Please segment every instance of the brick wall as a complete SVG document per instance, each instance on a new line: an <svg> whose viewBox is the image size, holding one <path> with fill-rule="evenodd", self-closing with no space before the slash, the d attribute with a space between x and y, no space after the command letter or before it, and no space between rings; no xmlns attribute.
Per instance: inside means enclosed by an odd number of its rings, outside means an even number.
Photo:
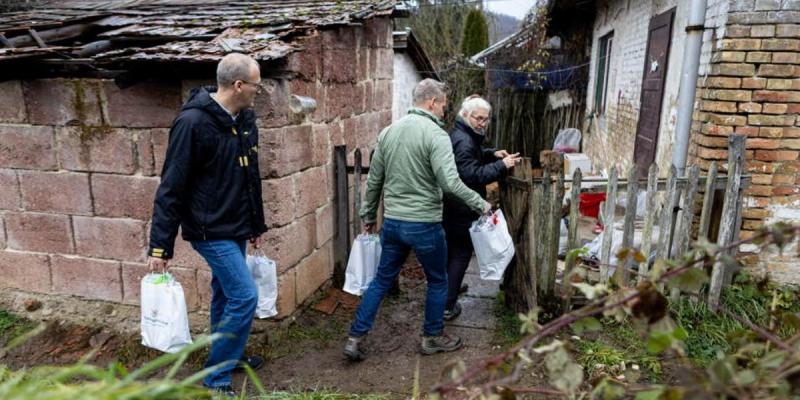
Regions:
<svg viewBox="0 0 800 400"><path fill-rule="evenodd" d="M688 16L688 2L675 0L659 1L654 0L638 1L609 0L599 3L593 29L593 45L591 56L589 88L587 92L587 116L595 109L595 91L597 68L598 40L605 35L613 31L613 40L605 111L601 114L595 114L584 127L584 151L589 154L598 169L608 169L614 164L626 171L633 163L634 146L639 114L642 79L650 18L674 8L675 11L660 120L656 160L663 176L671 163L672 146L677 115L677 100L686 34L685 29ZM710 43L718 27L723 26L729 0L709 0L707 4L707 29L701 62L701 70L710 58Z"/></svg>
<svg viewBox="0 0 800 400"><path fill-rule="evenodd" d="M13 289L138 305L139 280L146 273L145 254L153 199L166 149L169 127L189 89L205 82L141 83L122 90L111 81L90 79L45 79L0 82L0 284ZM279 315L288 315L332 276L333 180L332 145L347 144L349 149L373 147L380 128L391 123L392 39L389 19L373 19L359 27L347 27L322 31L304 41L305 51L290 56L285 66L298 74L290 80L263 79L269 89L256 100L260 131L264 207L268 226L265 252L279 263ZM189 244L178 238L172 271L184 287L189 310L207 309L209 302L210 269ZM288 112L288 94L310 95L318 101L318 111L304 118Z"/></svg>
<svg viewBox="0 0 800 400"><path fill-rule="evenodd" d="M695 113L690 153L696 163L706 170L712 160L717 160L724 171L727 157L727 136L734 132L747 135L746 148L746 169L753 179L744 201L742 237L746 238L765 222L786 221L797 222L800 218L800 126L798 119L800 108L800 0L732 0L729 4L726 27L711 45L712 49L706 74L698 82L698 108ZM794 254L790 251L781 256L774 251L757 256L758 263L781 281L799 283L798 260L787 254ZM751 245L741 250L755 250Z"/></svg>

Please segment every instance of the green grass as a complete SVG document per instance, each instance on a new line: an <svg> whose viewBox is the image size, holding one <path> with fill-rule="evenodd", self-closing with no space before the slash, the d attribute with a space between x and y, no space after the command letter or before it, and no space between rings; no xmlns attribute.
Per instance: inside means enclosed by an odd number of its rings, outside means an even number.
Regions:
<svg viewBox="0 0 800 400"><path fill-rule="evenodd" d="M750 330L736 320L722 313L709 310L703 302L696 302L685 298L671 305L671 315L689 334L686 344L687 355L698 365L703 366L716 359L718 352L730 352L735 344L736 338ZM750 321L758 326L768 328L770 324L772 304L776 303L776 311L796 313L800 311L800 290L796 287L783 287L754 281L744 275L723 291L722 304L734 314ZM776 322L778 337L787 338L797 333L797 329L790 325Z"/></svg>
<svg viewBox="0 0 800 400"><path fill-rule="evenodd" d="M654 381L661 377L662 365L657 357L647 352L645 343L642 339L631 327L629 322L618 323L612 319L603 320L604 327L595 339L582 339L574 342L577 351L576 359L591 376L601 372L612 372L616 374L621 373L621 363L625 363L626 368L630 368L635 364L649 380ZM598 364L604 365L603 370L598 369Z"/></svg>
<svg viewBox="0 0 800 400"><path fill-rule="evenodd" d="M521 323L517 314L505 306L505 293L501 290L497 296L494 310L496 321L495 336L496 340L501 346L506 347L518 342L524 337L520 331Z"/></svg>
<svg viewBox="0 0 800 400"><path fill-rule="evenodd" d="M20 336L36 327L36 323L32 321L16 315L4 310L0 310L0 344L10 341Z"/></svg>

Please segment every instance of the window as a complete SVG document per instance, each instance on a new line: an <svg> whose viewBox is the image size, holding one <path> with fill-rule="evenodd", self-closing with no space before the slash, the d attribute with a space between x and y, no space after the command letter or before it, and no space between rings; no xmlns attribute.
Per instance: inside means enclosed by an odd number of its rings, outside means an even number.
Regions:
<svg viewBox="0 0 800 400"><path fill-rule="evenodd" d="M613 40L613 32L612 32L605 35L599 39L596 75L595 102L594 107L596 113L601 114L605 111L606 98L608 83L610 59Z"/></svg>

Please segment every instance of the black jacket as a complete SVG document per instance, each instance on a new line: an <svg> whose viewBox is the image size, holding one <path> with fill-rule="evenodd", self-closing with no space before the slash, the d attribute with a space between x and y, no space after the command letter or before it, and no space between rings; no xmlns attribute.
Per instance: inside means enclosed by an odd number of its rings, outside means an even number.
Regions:
<svg viewBox="0 0 800 400"><path fill-rule="evenodd" d="M174 122L169 135L169 142L161 177L161 181L155 199L148 255L163 258L172 258L175 238L180 224L184 240L228 239L241 240L256 237L267 230L264 218L258 162L258 134L255 115L252 109L241 110L235 121L210 95L216 88L208 87L194 89Z"/></svg>
<svg viewBox="0 0 800 400"><path fill-rule="evenodd" d="M507 169L502 161L494 156L495 148L481 148L485 136L477 133L464 121L459 116L450 135L459 176L466 185L477 192L481 197L486 198L486 185L496 181L507 174ZM449 230L467 230L472 222L479 218L479 215L457 200L445 195L443 213L443 226Z"/></svg>

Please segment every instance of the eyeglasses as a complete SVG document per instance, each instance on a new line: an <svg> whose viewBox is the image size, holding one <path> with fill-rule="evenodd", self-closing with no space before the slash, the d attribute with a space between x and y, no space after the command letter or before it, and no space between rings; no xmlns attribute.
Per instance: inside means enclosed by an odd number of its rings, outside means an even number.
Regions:
<svg viewBox="0 0 800 400"><path fill-rule="evenodd" d="M468 116L473 119L477 122L481 124L488 123L490 120L490 116L485 116L487 117L481 116L479 116L477 117L471 114Z"/></svg>
<svg viewBox="0 0 800 400"><path fill-rule="evenodd" d="M261 93L264 89L264 87L262 83L260 82L251 82L243 80L237 80L244 84L248 84L253 85L256 87L257 91L256 93Z"/></svg>

